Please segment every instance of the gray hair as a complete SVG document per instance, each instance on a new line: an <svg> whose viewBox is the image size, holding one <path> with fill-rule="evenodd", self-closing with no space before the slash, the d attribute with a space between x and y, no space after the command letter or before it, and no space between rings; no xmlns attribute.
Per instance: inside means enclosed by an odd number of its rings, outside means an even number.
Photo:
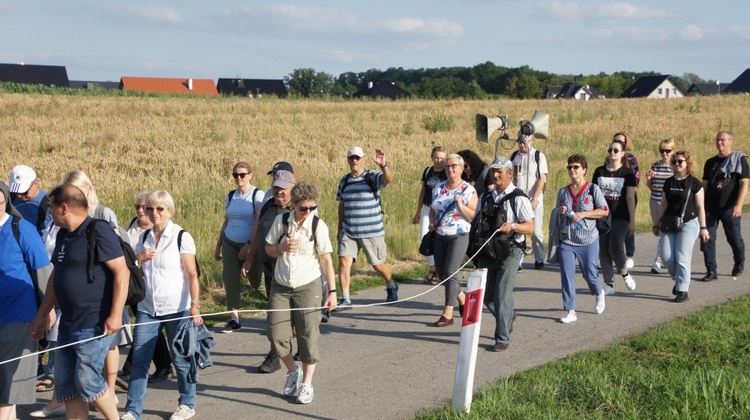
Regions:
<svg viewBox="0 0 750 420"><path fill-rule="evenodd" d="M294 204L298 203L302 201L308 200L317 201L319 195L317 187L311 183L306 181L302 181L294 186L291 191L291 199Z"/></svg>
<svg viewBox="0 0 750 420"><path fill-rule="evenodd" d="M170 217L174 215L176 211L174 201L170 193L165 190L156 190L149 194L145 203L150 206L163 205L167 208L170 214Z"/></svg>
<svg viewBox="0 0 750 420"><path fill-rule="evenodd" d="M458 154L454 154L456 153L452 154L448 154L445 159L445 162L448 162L450 160L456 160L460 166L464 167L464 161L463 157Z"/></svg>

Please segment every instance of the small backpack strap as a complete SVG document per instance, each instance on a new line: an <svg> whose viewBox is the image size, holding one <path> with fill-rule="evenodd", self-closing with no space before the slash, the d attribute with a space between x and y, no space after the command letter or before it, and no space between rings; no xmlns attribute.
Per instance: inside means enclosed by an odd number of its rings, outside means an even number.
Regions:
<svg viewBox="0 0 750 420"><path fill-rule="evenodd" d="M146 238L147 238L151 231L151 228L147 229L143 232L142 246L143 245L145 245Z"/></svg>
<svg viewBox="0 0 750 420"><path fill-rule="evenodd" d="M178 234L177 238L178 250L179 251L181 252L181 248L182 238L183 235L186 231L183 229L181 229Z"/></svg>
<svg viewBox="0 0 750 420"><path fill-rule="evenodd" d="M228 208L231 203L232 198L234 194L236 191L236 189L235 189L228 192L227 195L226 199L227 203L225 207L226 208Z"/></svg>
<svg viewBox="0 0 750 420"><path fill-rule="evenodd" d="M287 212L282 215L282 221L283 229L282 233L277 242L277 243L281 243L283 237L287 235L288 229L289 220L289 216L292 212Z"/></svg>
<svg viewBox="0 0 750 420"><path fill-rule="evenodd" d="M127 228L125 229L130 230L137 221L139 219L136 217L134 217L130 222L127 227Z"/></svg>

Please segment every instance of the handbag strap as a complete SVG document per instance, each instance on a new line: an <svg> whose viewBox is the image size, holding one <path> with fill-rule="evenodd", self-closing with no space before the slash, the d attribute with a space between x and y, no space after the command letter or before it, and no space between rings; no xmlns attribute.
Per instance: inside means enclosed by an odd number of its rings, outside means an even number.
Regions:
<svg viewBox="0 0 750 420"><path fill-rule="evenodd" d="M688 192L683 207L680 217L681 219L684 218L684 214L685 214L688 201L690 197L690 195L692 191L692 183L693 185L692 179L688 178L689 182L690 180L690 184L691 185L687 186Z"/></svg>
<svg viewBox="0 0 750 420"><path fill-rule="evenodd" d="M442 221L446 215L447 215L451 208L451 207L455 205L455 199L446 209L441 216L436 226L437 227L441 225Z"/></svg>

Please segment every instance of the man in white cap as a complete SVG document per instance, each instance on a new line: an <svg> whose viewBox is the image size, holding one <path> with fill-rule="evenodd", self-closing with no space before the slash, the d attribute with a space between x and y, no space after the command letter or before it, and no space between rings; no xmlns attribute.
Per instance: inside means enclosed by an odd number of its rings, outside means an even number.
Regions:
<svg viewBox="0 0 750 420"><path fill-rule="evenodd" d="M484 302L497 321L494 334L495 342L488 350L498 352L508 348L513 325L516 315L514 308L513 292L519 264L523 256L521 245L525 242L525 236L534 233L534 211L528 197L512 183L514 171L512 162L504 157L497 157L490 166L495 184L495 188L483 194L476 208L475 219L479 217L480 213L496 216L494 223L500 235L505 235L510 243L510 250L506 258L499 260L479 257L476 267L488 269L485 291Z"/></svg>
<svg viewBox="0 0 750 420"><path fill-rule="evenodd" d="M387 302L398 301L398 285L393 281L391 268L385 263L387 251L384 237L385 233L380 198L380 190L393 181L394 176L387 164L385 154L381 149L375 149L374 161L382 171L373 171L365 169L365 154L361 147L355 146L348 150L347 159L351 172L340 179L336 198L339 203L338 214L339 218L337 234L338 240L339 272L342 288L342 298L338 306L343 309L351 305L349 290L351 279L351 266L363 248L368 262L386 280Z"/></svg>
<svg viewBox="0 0 750 420"><path fill-rule="evenodd" d="M33 224L37 229L40 234L51 221L52 217L48 212L48 201L46 192L40 189L36 173L31 167L24 165L18 165L11 169L9 180L9 190L13 197L13 206L20 212L24 219Z"/></svg>

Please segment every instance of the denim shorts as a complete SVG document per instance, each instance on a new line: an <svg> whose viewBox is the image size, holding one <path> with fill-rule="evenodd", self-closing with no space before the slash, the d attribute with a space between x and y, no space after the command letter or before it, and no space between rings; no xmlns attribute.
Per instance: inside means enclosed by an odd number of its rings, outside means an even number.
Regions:
<svg viewBox="0 0 750 420"><path fill-rule="evenodd" d="M102 337L67 347L56 349L56 394L59 402L64 402L79 398L86 404L96 400L105 394L107 387L103 372L105 357L117 334ZM101 335L103 330L99 327L70 332L58 331L58 347Z"/></svg>

